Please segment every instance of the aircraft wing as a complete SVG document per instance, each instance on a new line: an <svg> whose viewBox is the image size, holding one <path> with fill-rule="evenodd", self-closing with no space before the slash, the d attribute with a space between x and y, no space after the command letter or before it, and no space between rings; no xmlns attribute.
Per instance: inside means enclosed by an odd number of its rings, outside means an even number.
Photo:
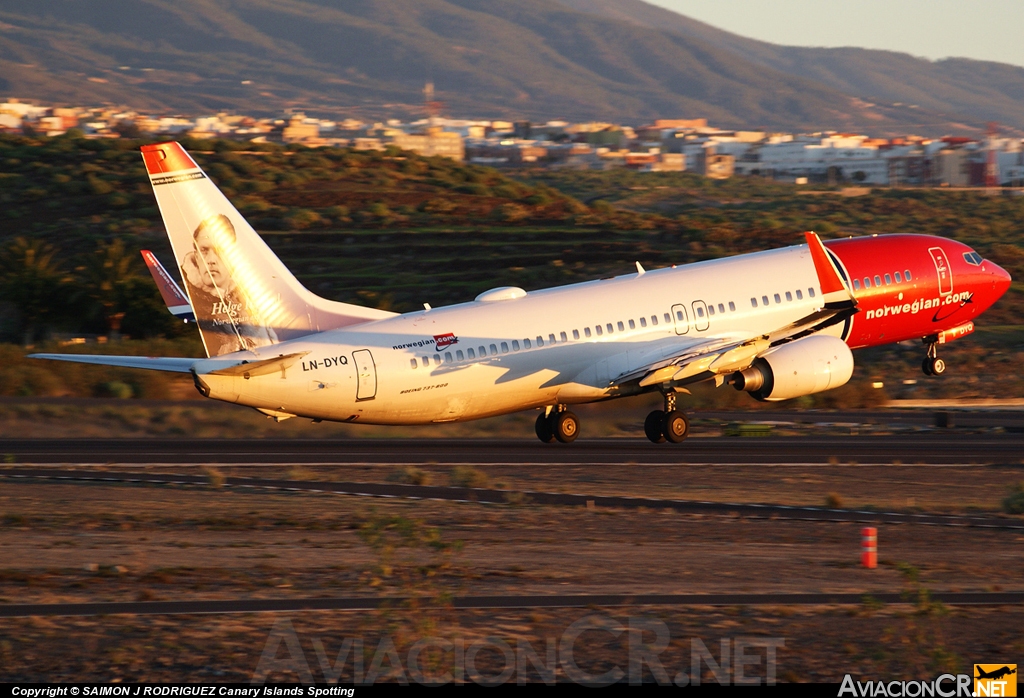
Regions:
<svg viewBox="0 0 1024 698"><path fill-rule="evenodd" d="M157 357L123 356L76 354L58 354L41 353L28 355L28 358L64 361L89 364L154 370L170 372L189 373L193 364L203 359L182 357Z"/></svg>
<svg viewBox="0 0 1024 698"><path fill-rule="evenodd" d="M729 338L712 338L697 344L689 344L671 356L663 356L643 366L632 369L613 380L611 385L621 385L638 379L641 387L664 383L686 384L698 382L748 368L757 357L772 347L804 337L844 321L858 311L855 298L816 234L808 231L805 235L812 256L822 292L823 305L808 315L766 334L741 339Z"/></svg>
<svg viewBox="0 0 1024 698"><path fill-rule="evenodd" d="M152 276L165 303L170 313L176 317L181 319L186 323L196 321L192 306L184 292L151 251L142 249L141 253L145 263Z"/></svg>

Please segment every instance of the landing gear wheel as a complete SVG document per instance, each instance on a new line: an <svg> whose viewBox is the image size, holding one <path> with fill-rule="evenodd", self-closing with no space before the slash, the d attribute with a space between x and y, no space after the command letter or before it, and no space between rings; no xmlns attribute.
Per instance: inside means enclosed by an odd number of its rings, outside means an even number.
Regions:
<svg viewBox="0 0 1024 698"><path fill-rule="evenodd" d="M555 438L562 443L571 443L577 438L579 431L579 421L577 417L574 413L567 411L554 414L551 422Z"/></svg>
<svg viewBox="0 0 1024 698"><path fill-rule="evenodd" d="M665 412L661 410L654 410L646 417L644 425L644 430L647 437L652 443L664 443L666 439L664 431L664 426Z"/></svg>
<svg viewBox="0 0 1024 698"><path fill-rule="evenodd" d="M673 443L680 443L685 440L688 435L689 429L689 423L685 414L679 411L674 410L665 414L664 421L664 434L666 439Z"/></svg>
<svg viewBox="0 0 1024 698"><path fill-rule="evenodd" d="M542 412L538 416L535 426L536 434L542 443L552 443L555 439L555 435L552 428L551 420L551 416Z"/></svg>
<svg viewBox="0 0 1024 698"><path fill-rule="evenodd" d="M933 375L931 369L932 358L925 357L922 361L922 370L925 375L929 376Z"/></svg>
<svg viewBox="0 0 1024 698"><path fill-rule="evenodd" d="M644 433L652 443L661 444L665 443L665 414L664 410L653 410L644 421Z"/></svg>
<svg viewBox="0 0 1024 698"><path fill-rule="evenodd" d="M943 374L946 369L945 361L938 357L930 359L929 369L931 374L937 376Z"/></svg>

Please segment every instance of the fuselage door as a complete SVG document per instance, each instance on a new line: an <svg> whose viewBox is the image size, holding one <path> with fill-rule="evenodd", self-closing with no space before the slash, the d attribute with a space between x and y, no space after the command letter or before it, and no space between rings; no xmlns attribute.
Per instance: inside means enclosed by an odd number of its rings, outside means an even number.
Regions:
<svg viewBox="0 0 1024 698"><path fill-rule="evenodd" d="M940 295L947 295L952 293L953 289L953 282L951 272L951 267L944 251L941 247L931 247L929 251L937 272L939 292Z"/></svg>
<svg viewBox="0 0 1024 698"><path fill-rule="evenodd" d="M683 335L688 333L690 327L686 307L681 304L676 304L672 306L672 314L675 325L675 331L677 335Z"/></svg>
<svg viewBox="0 0 1024 698"><path fill-rule="evenodd" d="M692 306L694 317L694 326L697 331L703 331L708 329L709 325L709 316L707 306L703 300L693 301Z"/></svg>
<svg viewBox="0 0 1024 698"><path fill-rule="evenodd" d="M358 380L356 401L374 400L377 384L375 365L370 350L364 350L353 351L353 359L356 365Z"/></svg>

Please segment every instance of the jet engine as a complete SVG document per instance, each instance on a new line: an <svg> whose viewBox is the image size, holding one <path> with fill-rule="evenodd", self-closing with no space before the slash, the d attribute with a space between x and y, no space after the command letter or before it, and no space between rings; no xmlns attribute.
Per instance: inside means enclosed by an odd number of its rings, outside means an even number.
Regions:
<svg viewBox="0 0 1024 698"><path fill-rule="evenodd" d="M844 341L836 337L824 335L813 335L782 345L756 359L749 368L733 374L730 380L736 389L746 391L760 401L779 401L811 394L839 387L847 383L852 375L854 364L852 353Z"/></svg>

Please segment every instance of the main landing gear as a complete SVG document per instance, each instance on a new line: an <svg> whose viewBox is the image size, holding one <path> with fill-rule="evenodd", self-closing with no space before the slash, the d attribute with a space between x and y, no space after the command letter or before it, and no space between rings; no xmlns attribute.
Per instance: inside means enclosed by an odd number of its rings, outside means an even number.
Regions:
<svg viewBox="0 0 1024 698"><path fill-rule="evenodd" d="M925 375L932 376L937 376L945 373L946 367L945 363L937 354L937 343L933 341L929 342L926 356L922 362L922 369Z"/></svg>
<svg viewBox="0 0 1024 698"><path fill-rule="evenodd" d="M646 418L644 426L645 433L649 440L655 443L663 443L667 440L672 443L680 443L688 437L689 427L689 421L684 413L676 409L676 396L674 392L666 392L665 397L665 409L652 411Z"/></svg>
<svg viewBox="0 0 1024 698"><path fill-rule="evenodd" d="M577 439L579 432L579 418L562 404L548 409L538 415L535 426L537 436L543 443L550 443L556 440L562 443L571 443Z"/></svg>

